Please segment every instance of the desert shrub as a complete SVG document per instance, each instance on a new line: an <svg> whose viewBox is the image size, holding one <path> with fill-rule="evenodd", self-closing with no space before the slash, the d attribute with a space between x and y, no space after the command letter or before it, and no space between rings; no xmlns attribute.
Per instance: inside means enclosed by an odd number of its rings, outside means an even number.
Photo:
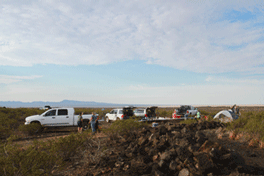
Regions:
<svg viewBox="0 0 264 176"><path fill-rule="evenodd" d="M160 112L159 116L163 117L167 117L168 116L168 112L164 110Z"/></svg>
<svg viewBox="0 0 264 176"><path fill-rule="evenodd" d="M15 119L10 119L7 114L1 113L0 114L0 134L1 134L0 138L4 139L11 135L13 130L14 130L13 125L17 123L17 120Z"/></svg>
<svg viewBox="0 0 264 176"><path fill-rule="evenodd" d="M252 135L258 135L260 139L264 140L264 113L263 111L261 112L247 112L239 117L240 118L232 122L227 125L227 129L232 130L234 130L238 132L246 132Z"/></svg>
<svg viewBox="0 0 264 176"><path fill-rule="evenodd" d="M42 128L41 124L37 123L32 123L28 125L24 125L24 124L19 126L19 131L20 131L27 135L34 135L40 132L41 132L41 131L43 127Z"/></svg>
<svg viewBox="0 0 264 176"><path fill-rule="evenodd" d="M203 110L197 110L199 111L201 115L204 115L207 116L211 114L207 111Z"/></svg>
<svg viewBox="0 0 264 176"><path fill-rule="evenodd" d="M78 133L76 134L73 133L66 137L61 137L55 140L50 140L49 142L52 153L56 153L55 154L57 157L62 159L63 161L68 160L77 153L78 149L83 146L84 142L88 139L84 137L84 135Z"/></svg>
<svg viewBox="0 0 264 176"><path fill-rule="evenodd" d="M5 139L7 138L14 133L18 129L21 124L24 124L25 120L26 117L32 115L40 114L43 113L43 110L41 110L34 108L0 108L0 134L1 134L0 138Z"/></svg>
<svg viewBox="0 0 264 176"><path fill-rule="evenodd" d="M132 119L128 119L126 120L122 120L116 121L112 123L109 129L104 130L104 132L111 136L115 138L116 136L123 135L129 136L131 133L133 131L148 125L147 123L143 122L139 122L136 120Z"/></svg>
<svg viewBox="0 0 264 176"><path fill-rule="evenodd" d="M83 149L84 147L85 151L85 152L81 152L83 158L87 163L88 164L96 165L100 163L102 156L104 156L107 151L107 146L104 145L102 148L100 140L99 138L88 138L84 143ZM82 154L84 153L84 155Z"/></svg>
<svg viewBox="0 0 264 176"><path fill-rule="evenodd" d="M171 117L173 112L175 111L171 108L159 108L157 109L156 110L156 115L159 117Z"/></svg>
<svg viewBox="0 0 264 176"><path fill-rule="evenodd" d="M188 119L186 120L180 121L181 124L190 124L198 122L194 119Z"/></svg>
<svg viewBox="0 0 264 176"><path fill-rule="evenodd" d="M26 149L23 149L16 145L8 144L1 147L0 162L0 175L51 175L51 171L54 167L57 161L56 157L51 153L49 152L43 151L38 147L35 145L30 146Z"/></svg>
<svg viewBox="0 0 264 176"><path fill-rule="evenodd" d="M87 132L82 134L71 134L65 137L61 137L57 139L50 140L46 142L40 142L35 140L33 145L29 146L25 149L22 148L17 145L13 145L12 142L0 145L0 175L53 175L51 173L55 166L58 167L62 167L66 161L72 157L82 149L85 147L85 142L86 144L88 139L87 136Z"/></svg>

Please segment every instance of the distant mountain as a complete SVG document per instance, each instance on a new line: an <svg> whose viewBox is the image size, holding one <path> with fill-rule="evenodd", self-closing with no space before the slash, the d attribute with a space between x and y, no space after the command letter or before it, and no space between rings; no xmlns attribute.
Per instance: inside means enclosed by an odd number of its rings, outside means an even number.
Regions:
<svg viewBox="0 0 264 176"><path fill-rule="evenodd" d="M102 102L86 101L80 101L68 100L64 100L60 102L52 102L46 101L48 102L40 101L29 102L13 101L0 101L0 107L8 107L12 108L25 107L43 107L47 105L51 106L52 107L114 107L131 106L127 104L122 104L106 103ZM145 106L143 105L136 105L139 106ZM135 106L134 104L133 106Z"/></svg>

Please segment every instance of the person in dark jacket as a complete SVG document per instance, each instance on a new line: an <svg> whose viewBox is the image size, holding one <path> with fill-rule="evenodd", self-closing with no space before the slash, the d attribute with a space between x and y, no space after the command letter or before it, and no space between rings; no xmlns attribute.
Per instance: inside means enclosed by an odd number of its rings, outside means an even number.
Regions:
<svg viewBox="0 0 264 176"><path fill-rule="evenodd" d="M82 129L83 117L82 118L83 112L81 112L78 117L77 123L78 127L78 132L81 133L82 133Z"/></svg>

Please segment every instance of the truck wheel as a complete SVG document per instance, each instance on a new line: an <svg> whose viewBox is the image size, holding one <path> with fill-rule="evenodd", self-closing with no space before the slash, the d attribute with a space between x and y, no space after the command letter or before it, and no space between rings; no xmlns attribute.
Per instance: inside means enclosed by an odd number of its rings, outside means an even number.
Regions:
<svg viewBox="0 0 264 176"><path fill-rule="evenodd" d="M42 132L44 128L42 126L39 122L33 122L30 124L36 125L36 129L34 129L34 133L37 134Z"/></svg>
<svg viewBox="0 0 264 176"><path fill-rule="evenodd" d="M110 121L108 117L107 116L105 120L108 124Z"/></svg>
<svg viewBox="0 0 264 176"><path fill-rule="evenodd" d="M117 121L119 121L121 119L117 117L116 120Z"/></svg>
<svg viewBox="0 0 264 176"><path fill-rule="evenodd" d="M83 121L83 130L85 130L89 129L90 126L86 120L84 123Z"/></svg>

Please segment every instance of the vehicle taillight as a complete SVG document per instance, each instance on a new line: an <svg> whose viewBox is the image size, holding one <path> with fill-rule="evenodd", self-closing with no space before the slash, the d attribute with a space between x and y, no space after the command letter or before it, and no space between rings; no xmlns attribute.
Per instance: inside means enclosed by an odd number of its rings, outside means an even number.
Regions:
<svg viewBox="0 0 264 176"><path fill-rule="evenodd" d="M186 112L189 113L189 111Z"/></svg>
<svg viewBox="0 0 264 176"><path fill-rule="evenodd" d="M123 120L124 116L124 115L122 115L121 117Z"/></svg>
<svg viewBox="0 0 264 176"><path fill-rule="evenodd" d="M148 117L146 113L145 116L146 117Z"/></svg>

